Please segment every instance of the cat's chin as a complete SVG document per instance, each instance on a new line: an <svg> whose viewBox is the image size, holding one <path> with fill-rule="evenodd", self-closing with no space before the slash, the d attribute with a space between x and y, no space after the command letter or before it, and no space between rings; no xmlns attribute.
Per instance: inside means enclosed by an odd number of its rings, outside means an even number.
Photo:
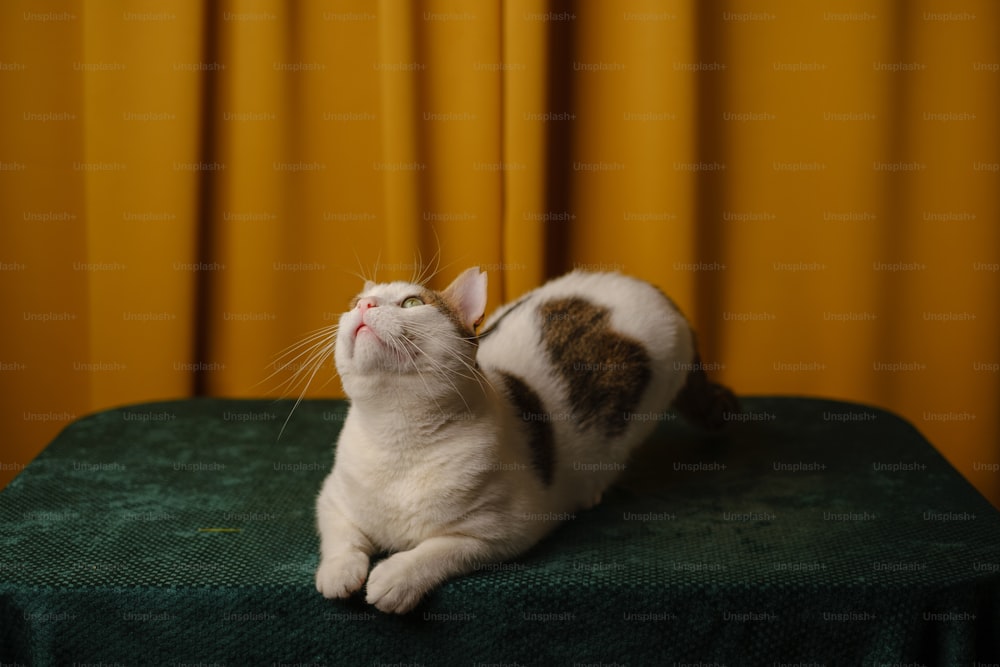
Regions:
<svg viewBox="0 0 1000 667"><path fill-rule="evenodd" d="M363 345L370 342L380 345L383 345L381 338L379 337L371 327L365 324L361 324L355 332L354 343L356 347L361 340Z"/></svg>
<svg viewBox="0 0 1000 667"><path fill-rule="evenodd" d="M360 377L367 377L376 380L383 378L395 378L401 375L417 374L411 360L401 358L401 355L395 353L371 335L362 334L362 337L372 339L362 341L354 347L354 352L350 359L346 361L346 368L348 372Z"/></svg>
<svg viewBox="0 0 1000 667"><path fill-rule="evenodd" d="M350 371L360 374L368 374L381 372L392 373L401 372L404 361L399 355L392 352L375 332L367 327L360 329L349 346L347 346L348 353L343 358L338 360L338 367L342 364L348 366Z"/></svg>

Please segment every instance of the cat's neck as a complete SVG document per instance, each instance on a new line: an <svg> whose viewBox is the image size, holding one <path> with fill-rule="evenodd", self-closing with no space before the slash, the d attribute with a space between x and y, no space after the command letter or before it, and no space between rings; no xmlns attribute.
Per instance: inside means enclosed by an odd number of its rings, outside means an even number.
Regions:
<svg viewBox="0 0 1000 667"><path fill-rule="evenodd" d="M477 382L458 379L447 390L433 394L421 383L405 383L398 380L386 386L372 387L366 392L356 392L351 395L351 410L355 412L364 430L383 441L405 441L409 443L430 442L448 438L450 432L483 423L493 418L496 403L492 388Z"/></svg>

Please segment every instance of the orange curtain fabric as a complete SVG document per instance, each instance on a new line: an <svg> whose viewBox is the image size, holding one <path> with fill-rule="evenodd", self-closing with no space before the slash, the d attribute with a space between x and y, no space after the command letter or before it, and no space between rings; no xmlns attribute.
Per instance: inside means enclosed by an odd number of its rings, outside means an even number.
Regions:
<svg viewBox="0 0 1000 667"><path fill-rule="evenodd" d="M361 283L358 274L393 280L440 269L430 283L440 287L467 265L479 264L489 272L493 307L570 268L622 270L652 281L672 295L696 324L706 362L738 392L818 395L879 405L908 417L994 504L1000 504L1000 136L1000 10L991 0L971 0L957 10L924 1L707 3L690 0L563 3L534 0L424 3L254 0L37 3L12 0L0 6L0 311L0 485L10 480L70 419L114 405L203 394L234 396L299 394L289 381L305 359L275 356L313 330L332 324ZM340 396L333 368L320 369L306 396Z"/></svg>

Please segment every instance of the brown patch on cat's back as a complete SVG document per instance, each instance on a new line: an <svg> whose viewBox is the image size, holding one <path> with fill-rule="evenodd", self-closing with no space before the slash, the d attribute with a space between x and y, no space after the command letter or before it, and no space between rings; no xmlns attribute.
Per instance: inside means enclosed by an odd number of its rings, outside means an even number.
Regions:
<svg viewBox="0 0 1000 667"><path fill-rule="evenodd" d="M652 376L651 359L642 344L612 329L609 310L579 296L547 300L538 307L543 345L556 371L564 380L572 407L580 428L598 427L608 437L620 435L628 425L627 415L636 409Z"/></svg>
<svg viewBox="0 0 1000 667"><path fill-rule="evenodd" d="M545 411L540 397L519 377L511 373L499 372L506 393L518 415L528 430L528 446L533 467L546 487L552 483L555 469L555 441L551 421L551 415Z"/></svg>

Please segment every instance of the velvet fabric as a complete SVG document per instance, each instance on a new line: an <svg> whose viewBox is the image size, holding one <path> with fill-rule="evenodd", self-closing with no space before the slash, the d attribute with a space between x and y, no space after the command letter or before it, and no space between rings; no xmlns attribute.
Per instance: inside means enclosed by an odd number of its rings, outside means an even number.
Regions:
<svg viewBox="0 0 1000 667"><path fill-rule="evenodd" d="M659 430L636 454L599 507L577 513L533 550L512 562L498 563L446 583L408 616L385 616L356 597L347 601L324 600L313 587L318 542L314 527L314 499L332 461L335 440L347 409L344 401L314 400L300 403L279 438L291 401L198 399L138 405L94 414L69 425L0 495L0 662L27 665L93 664L364 665L775 665L965 665L1000 662L1000 516L911 425L888 412L856 404L792 397L749 397L741 414L717 434L698 431L670 413L655 415Z"/></svg>

